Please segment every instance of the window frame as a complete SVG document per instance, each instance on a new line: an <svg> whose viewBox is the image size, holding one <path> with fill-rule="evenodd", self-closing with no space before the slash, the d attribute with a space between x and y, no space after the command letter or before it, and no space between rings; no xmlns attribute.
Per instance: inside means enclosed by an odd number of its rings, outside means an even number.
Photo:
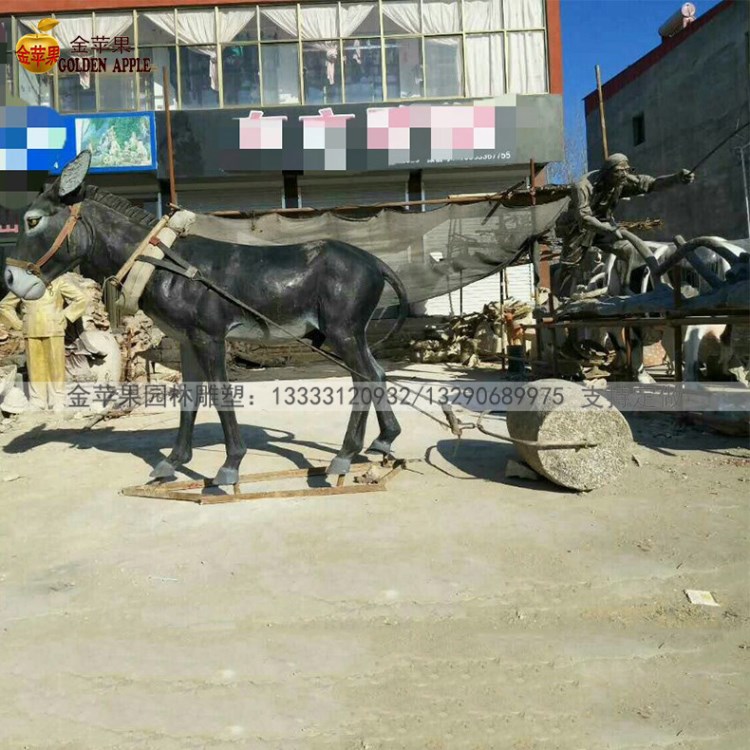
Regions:
<svg viewBox="0 0 750 750"><path fill-rule="evenodd" d="M478 97L469 97L467 39L471 37L503 34L503 94L507 94L510 87L509 72L510 36L516 33L529 32L543 33L544 51L545 93L549 94L550 81L549 26L546 1L541 0L542 25L534 28L509 27L505 21L505 6L510 0L502 0L502 28L489 28L467 32L465 20L465 0L455 0L458 11L459 31L426 34L423 22L419 33L385 33L383 0L368 0L377 15L379 34L375 35L371 31L343 36L342 22L343 4L351 4L353 0L319 0L320 4L337 5L338 21L338 61L342 104L347 104L344 53L346 44L357 39L380 39L381 87L379 104L393 104L440 101L446 99L471 101ZM292 39L264 40L261 36L261 12L273 8L273 4L248 2L240 6L221 6L213 4L165 8L173 14L174 36L171 44L144 45L148 48L173 49L175 60L175 109L183 111L181 47L196 46L181 41L178 26L178 13L214 10L214 43L200 46L214 46L217 66L218 109L247 109L247 104L225 104L223 50L229 43L223 44L219 39L220 13L226 10L246 8L254 10L256 40L232 40L231 46L243 46L255 45L258 53L258 68L259 102L256 106L270 109L288 106L306 106L305 95L303 44L314 42L329 42L333 39L302 39L302 1L291 3L279 2L279 6L295 8L296 37ZM263 72L263 53L271 45L297 43L299 105L265 103ZM422 95L414 98L389 98L386 59L386 41L416 38L420 42L422 65ZM442 37L459 37L462 72L460 95L448 97L427 97L430 71L426 61L426 45L428 40ZM141 55L139 16L159 8L132 9L132 44L136 57ZM51 82L51 102L59 112L59 74L55 65ZM142 73L135 72L135 111L140 111L142 91L145 84ZM20 15L10 15L12 40L14 46L21 32ZM19 64L14 54L12 79L15 90L19 91ZM98 74L93 74L97 77L95 95L96 111L102 113ZM424 18L425 0L418 0L420 18ZM51 13L54 18L65 17L69 13ZM93 25L98 11L89 11ZM161 71L153 71L150 76L159 75Z"/></svg>

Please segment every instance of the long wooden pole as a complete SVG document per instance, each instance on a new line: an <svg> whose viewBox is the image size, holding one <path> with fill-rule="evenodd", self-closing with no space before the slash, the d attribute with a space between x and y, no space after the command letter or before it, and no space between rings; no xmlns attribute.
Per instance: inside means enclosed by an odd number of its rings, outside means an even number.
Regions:
<svg viewBox="0 0 750 750"><path fill-rule="evenodd" d="M174 164L174 156L171 121L171 113L169 99L169 79L166 65L163 69L163 88L164 104L166 116L167 144L167 148L170 190L170 202L177 205L177 198L175 177Z"/></svg>
<svg viewBox="0 0 750 750"><path fill-rule="evenodd" d="M595 67L599 105L600 120L603 145L604 159L608 159L609 153L606 126L603 93L602 87L600 66L597 64Z"/></svg>

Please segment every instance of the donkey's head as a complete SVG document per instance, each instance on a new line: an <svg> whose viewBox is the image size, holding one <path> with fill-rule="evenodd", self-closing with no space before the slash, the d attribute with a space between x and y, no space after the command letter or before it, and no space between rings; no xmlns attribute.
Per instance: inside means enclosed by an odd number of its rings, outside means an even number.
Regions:
<svg viewBox="0 0 750 750"><path fill-rule="evenodd" d="M84 195L84 180L91 162L91 152L83 151L64 168L60 176L38 196L25 212L15 248L6 260L4 279L9 289L22 299L33 300L41 298L48 284L57 277L77 266L90 249L90 235L78 221L80 205Z"/></svg>

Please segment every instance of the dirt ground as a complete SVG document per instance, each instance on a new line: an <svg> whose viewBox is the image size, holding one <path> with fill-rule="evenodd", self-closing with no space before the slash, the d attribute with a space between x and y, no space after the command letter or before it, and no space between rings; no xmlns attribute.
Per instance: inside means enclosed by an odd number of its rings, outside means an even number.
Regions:
<svg viewBox="0 0 750 750"><path fill-rule="evenodd" d="M513 750L746 749L750 730L748 545L749 453L747 441L680 426L672 416L631 417L638 457L615 484L583 495L545 483L504 479L503 469L513 447L471 432L459 443L435 422L401 408L400 456L428 459L398 476L384 493L204 506L118 495L119 488L146 481L150 465L171 445L178 416L155 412L102 423L85 433L77 421L27 416L0 437L0 749L103 749L277 748L281 750L453 750L459 748ZM243 431L250 449L242 471L276 470L328 461L345 432L346 412L246 412ZM222 437L216 413L199 414L191 476L212 475L223 460ZM689 604L684 589L711 590L719 607ZM367 439L377 431L371 416Z"/></svg>

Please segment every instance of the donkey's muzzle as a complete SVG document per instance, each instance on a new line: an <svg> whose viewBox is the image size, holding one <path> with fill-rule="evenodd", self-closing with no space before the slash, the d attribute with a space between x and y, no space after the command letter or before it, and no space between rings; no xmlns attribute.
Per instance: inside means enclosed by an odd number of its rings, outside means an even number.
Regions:
<svg viewBox="0 0 750 750"><path fill-rule="evenodd" d="M47 285L41 276L41 270L34 264L6 258L6 266L4 274L4 281L9 290L21 299L31 301L40 299L45 293Z"/></svg>

